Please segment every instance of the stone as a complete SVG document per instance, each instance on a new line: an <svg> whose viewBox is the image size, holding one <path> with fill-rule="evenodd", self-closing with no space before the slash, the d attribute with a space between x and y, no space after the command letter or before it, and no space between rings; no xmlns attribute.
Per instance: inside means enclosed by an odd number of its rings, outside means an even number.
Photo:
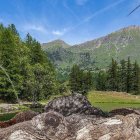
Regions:
<svg viewBox="0 0 140 140"><path fill-rule="evenodd" d="M116 115L112 117L107 118L99 117L96 118L91 115L77 114L70 115L66 117L61 114L57 112L52 111L48 111L50 112L40 114L36 116L31 120L16 124L7 128L0 129L0 140L53 140L140 140L140 115L134 113L123 116L124 115Z"/></svg>
<svg viewBox="0 0 140 140"><path fill-rule="evenodd" d="M115 109L109 112L110 115L112 116L117 115L121 115L125 116L129 114L133 114L132 113L140 115L140 110L139 109L125 108L121 108L119 109Z"/></svg>
<svg viewBox="0 0 140 140"><path fill-rule="evenodd" d="M95 115L97 117L98 115L98 117L102 116L104 117L108 115L105 113L100 109L92 106L85 96L82 95L78 93L76 93L68 96L65 96L54 99L48 103L45 107L45 112L53 111L58 112L65 116L68 116L74 114L78 114L91 115Z"/></svg>

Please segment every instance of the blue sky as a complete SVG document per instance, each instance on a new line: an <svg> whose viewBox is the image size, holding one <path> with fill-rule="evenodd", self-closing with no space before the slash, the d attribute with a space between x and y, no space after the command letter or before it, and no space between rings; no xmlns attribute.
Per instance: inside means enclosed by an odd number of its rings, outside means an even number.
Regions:
<svg viewBox="0 0 140 140"><path fill-rule="evenodd" d="M15 24L23 39L28 32L34 37L42 43L50 41L57 39L61 39L65 41L70 44L75 44L94 39L103 36L121 28L126 27L132 25L140 25L140 8L136 12L129 16L127 16L129 12L135 8L139 3L140 5L140 0L0 0L0 21L6 26L11 23Z"/></svg>

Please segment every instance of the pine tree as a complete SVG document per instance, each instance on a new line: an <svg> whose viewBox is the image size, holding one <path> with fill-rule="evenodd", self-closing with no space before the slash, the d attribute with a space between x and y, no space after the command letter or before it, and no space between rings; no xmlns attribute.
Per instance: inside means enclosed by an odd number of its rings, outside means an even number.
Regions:
<svg viewBox="0 0 140 140"><path fill-rule="evenodd" d="M119 91L126 92L126 82L127 78L126 80L127 76L126 60L125 62L125 60L121 60L120 63L120 65L118 73L118 83L119 87L118 85Z"/></svg>
<svg viewBox="0 0 140 140"><path fill-rule="evenodd" d="M86 91L89 91L91 88L93 84L92 78L92 74L89 70L86 74L86 84L87 86Z"/></svg>
<svg viewBox="0 0 140 140"><path fill-rule="evenodd" d="M97 78L96 87L97 90L102 91L106 91L107 89L107 75L105 71L99 71Z"/></svg>
<svg viewBox="0 0 140 140"><path fill-rule="evenodd" d="M78 92L80 90L81 86L80 77L81 79L80 70L80 69L78 65L74 65L71 70L69 83L71 91L76 92Z"/></svg>
<svg viewBox="0 0 140 140"><path fill-rule="evenodd" d="M30 100L34 97L34 100L39 100L44 98L48 98L50 95L58 93L57 92L57 84L55 76L55 71L53 66L49 60L48 59L47 55L41 48L41 46L39 42L32 38L30 34L28 34L26 39L25 42L22 41L14 24L8 26L8 28L6 28L2 25L0 25L0 94L1 92L0 97L1 99L6 100L13 102L17 100L17 98L23 99Z"/></svg>
<svg viewBox="0 0 140 140"><path fill-rule="evenodd" d="M91 89L92 85L92 75L90 71L87 72L80 69L79 66L75 65L74 65L71 70L71 72L69 76L70 78L69 77L69 82L70 88L72 92L78 92L82 94L85 94Z"/></svg>
<svg viewBox="0 0 140 140"><path fill-rule="evenodd" d="M113 59L112 58L112 62L109 68L108 73L108 89L114 91L118 91L118 66L117 62Z"/></svg>
<svg viewBox="0 0 140 140"><path fill-rule="evenodd" d="M140 94L140 68L138 64L137 65L137 61L135 61L133 71L133 92L136 94Z"/></svg>
<svg viewBox="0 0 140 140"><path fill-rule="evenodd" d="M19 89L21 85L22 81L22 75L21 77L18 65L19 67L18 59L19 61L20 57L17 50L18 46L16 45L14 36L13 35L10 31L9 29L5 28L2 32L0 40L0 50L1 54L0 58L1 58L0 64L5 70L7 74L11 80L13 84L14 85L12 85L6 77L5 73L4 73L1 68L1 77L0 81L1 85L0 89L1 91L1 98L3 98L9 100L10 100L11 97L16 97L19 95L14 95L15 91L18 93L19 93ZM15 84L16 86L15 90L14 91L13 87ZM13 99L16 100L16 99L17 98Z"/></svg>
<svg viewBox="0 0 140 140"><path fill-rule="evenodd" d="M27 34L26 40L26 44L28 47L30 51L30 60L32 67L32 71L33 73L31 79L35 79L31 81L31 86L27 85L31 88L32 94L33 96L35 101L45 98L46 98L57 92L57 86L55 77L55 73L54 69L52 65L49 61L46 54L42 51L40 43L38 42L29 35L31 34ZM32 89L32 87L33 86L36 88Z"/></svg>
<svg viewBox="0 0 140 140"><path fill-rule="evenodd" d="M126 92L129 93L132 91L132 66L131 62L130 57L128 57L127 66L127 73L126 86Z"/></svg>
<svg viewBox="0 0 140 140"><path fill-rule="evenodd" d="M14 24L10 24L8 27L8 30L12 32L12 34L19 37L19 34Z"/></svg>

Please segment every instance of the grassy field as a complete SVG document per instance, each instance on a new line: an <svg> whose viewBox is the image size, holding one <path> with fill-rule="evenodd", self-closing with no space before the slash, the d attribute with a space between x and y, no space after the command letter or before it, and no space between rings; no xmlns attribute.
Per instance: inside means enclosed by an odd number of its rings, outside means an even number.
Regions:
<svg viewBox="0 0 140 140"><path fill-rule="evenodd" d="M113 109L120 108L128 107L129 108L140 108L140 96L131 95L126 93L114 92L107 92L95 91L91 91L87 96L89 101L90 101L93 106L98 107L105 111L109 111Z"/></svg>

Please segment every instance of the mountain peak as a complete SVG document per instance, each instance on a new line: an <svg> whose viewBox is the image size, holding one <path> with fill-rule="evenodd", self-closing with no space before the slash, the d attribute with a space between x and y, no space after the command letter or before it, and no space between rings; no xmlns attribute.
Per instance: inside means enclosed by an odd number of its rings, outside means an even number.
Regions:
<svg viewBox="0 0 140 140"><path fill-rule="evenodd" d="M47 43L43 43L42 45L43 49L45 49L53 47L58 47L67 48L71 46L62 40L58 39L57 40L53 40L53 41Z"/></svg>
<svg viewBox="0 0 140 140"><path fill-rule="evenodd" d="M129 26L113 32L105 36L83 43L72 46L70 48L58 47L58 45L54 46L55 47L50 46L50 49L46 49L47 52L49 57L59 70L65 70L70 68L75 64L80 65L83 69L87 69L94 70L97 68L102 69L106 69L110 63L112 58L117 59L115 60L119 61L123 59L127 60L128 57L131 57L132 61L137 60L138 63L140 63L140 59L139 55L140 49L140 26ZM59 40L52 41L57 44L57 43L64 44L64 42Z"/></svg>

